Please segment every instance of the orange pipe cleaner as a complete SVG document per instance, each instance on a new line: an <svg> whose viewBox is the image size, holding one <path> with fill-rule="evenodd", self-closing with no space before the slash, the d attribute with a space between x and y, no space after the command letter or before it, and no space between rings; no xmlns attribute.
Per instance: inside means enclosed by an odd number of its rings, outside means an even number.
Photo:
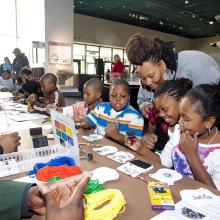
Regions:
<svg viewBox="0 0 220 220"><path fill-rule="evenodd" d="M81 173L80 167L78 166L72 166L62 165L60 166L47 166L43 168L39 169L36 176L38 180L45 182L48 182L48 180L55 176L59 177L63 179L67 178L68 177L77 175Z"/></svg>

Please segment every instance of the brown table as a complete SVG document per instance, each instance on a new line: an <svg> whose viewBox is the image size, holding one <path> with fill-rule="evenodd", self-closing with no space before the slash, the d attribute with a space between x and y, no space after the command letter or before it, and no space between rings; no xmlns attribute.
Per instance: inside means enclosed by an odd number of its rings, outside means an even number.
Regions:
<svg viewBox="0 0 220 220"><path fill-rule="evenodd" d="M140 220L149 219L159 213L158 211L153 211L151 208L150 201L147 188L147 183L137 178L131 177L118 171L120 174L119 180L114 181L105 183L105 188L113 188L121 190L124 195L126 202L125 211L119 215L116 219L121 220L133 220L135 219ZM93 153L94 159L93 161L88 161L85 159L80 160L80 164L83 171L90 170L103 166L109 167L115 169L120 165L116 162L109 159L107 157L101 156L95 152L89 147L83 146L84 150L89 153L89 152ZM179 194L180 190L185 189L196 189L202 187L206 188L219 195L220 193L213 189L197 181L192 181L189 177L185 177L180 180L170 187L175 203L181 199ZM130 151L129 149L113 142L110 140L105 138L91 143L100 143L106 145L116 146L120 150L126 151ZM142 175L146 180L156 181L147 175L154 172L158 169L162 167L158 164L154 164L154 168L146 173ZM80 129L78 136L79 142L88 142L80 136L89 134L93 131L85 131ZM14 179L25 174L21 174L7 177L7 179ZM132 152L136 158L143 160L147 162L144 158ZM25 135L25 139L29 142L31 148L30 138L29 140L25 132L20 134ZM39 219L43 220L43 217L33 216L32 219L39 220ZM49 144L53 144L52 142Z"/></svg>

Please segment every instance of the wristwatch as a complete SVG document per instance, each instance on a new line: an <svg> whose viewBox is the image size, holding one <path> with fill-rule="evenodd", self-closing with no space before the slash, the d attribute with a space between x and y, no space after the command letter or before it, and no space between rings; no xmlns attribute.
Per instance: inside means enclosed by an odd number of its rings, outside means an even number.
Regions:
<svg viewBox="0 0 220 220"><path fill-rule="evenodd" d="M4 154L4 150L2 146L0 144L0 155Z"/></svg>

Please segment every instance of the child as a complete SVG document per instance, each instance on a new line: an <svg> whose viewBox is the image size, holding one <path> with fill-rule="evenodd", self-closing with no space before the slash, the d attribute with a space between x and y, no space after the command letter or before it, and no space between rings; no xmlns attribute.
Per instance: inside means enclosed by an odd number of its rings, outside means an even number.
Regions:
<svg viewBox="0 0 220 220"><path fill-rule="evenodd" d="M81 120L92 110L99 104L102 102L101 96L102 92L102 83L99 79L95 78L93 78L89 80L84 84L83 93L83 95L84 101L79 103L74 104L73 106L69 106L65 107L62 109L57 109L72 118L76 121L80 121Z"/></svg>
<svg viewBox="0 0 220 220"><path fill-rule="evenodd" d="M45 112L49 114L49 110L50 108L63 107L65 106L65 102L63 94L60 92L56 86L57 82L57 78L54 74L50 73L47 73L41 77L40 82L41 89L43 93L44 97L39 99L37 102L36 100L32 102L33 108L41 113L45 113Z"/></svg>
<svg viewBox="0 0 220 220"><path fill-rule="evenodd" d="M144 124L143 118L140 113L136 110L129 104L130 94L130 90L129 85L126 81L121 79L116 79L118 80L113 81L110 88L109 98L110 102L102 103L100 104L92 111L86 116L85 122L81 123L83 128L90 128L95 127L97 133L111 138L117 142L124 145L125 143L125 135L127 131L133 131L137 138L139 138L142 136L143 128L143 122Z"/></svg>
<svg viewBox="0 0 220 220"><path fill-rule="evenodd" d="M14 83L12 79L12 75L10 70L5 70L3 73L3 77L2 84L4 87L0 90L3 91L7 91L11 92L13 91L15 86L14 87Z"/></svg>
<svg viewBox="0 0 220 220"><path fill-rule="evenodd" d="M207 84L200 85L189 91L181 101L179 106L180 116L179 122L181 133L179 144L173 147L172 151L172 160L170 159L176 170L184 175L188 176L214 188L220 189L220 148L220 131L219 133L220 125L220 83L211 85ZM148 154L145 150L145 156L153 158L153 156ZM141 152L140 148L138 152ZM158 163L159 158L157 158Z"/></svg>
<svg viewBox="0 0 220 220"><path fill-rule="evenodd" d="M22 81L21 88L18 92L18 88L17 91L13 93L14 97L13 99L15 100L24 99L24 102L29 96L34 94L36 97L36 99L43 96L43 94L40 88L40 85L38 81L33 80L33 74L31 69L27 67L23 67L21 70L17 79L17 83L21 78Z"/></svg>

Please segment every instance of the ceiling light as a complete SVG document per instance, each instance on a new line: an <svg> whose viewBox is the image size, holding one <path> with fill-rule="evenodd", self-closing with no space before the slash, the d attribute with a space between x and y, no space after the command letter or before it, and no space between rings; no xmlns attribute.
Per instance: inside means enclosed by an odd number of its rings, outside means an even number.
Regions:
<svg viewBox="0 0 220 220"><path fill-rule="evenodd" d="M183 27L181 26L179 26L179 30L183 30Z"/></svg>
<svg viewBox="0 0 220 220"><path fill-rule="evenodd" d="M123 8L127 7L123 5L122 8Z"/></svg>
<svg viewBox="0 0 220 220"><path fill-rule="evenodd" d="M209 21L209 24L212 25L215 23L213 21Z"/></svg>
<svg viewBox="0 0 220 220"><path fill-rule="evenodd" d="M78 3L82 4L84 2L81 1Z"/></svg>
<svg viewBox="0 0 220 220"><path fill-rule="evenodd" d="M99 7L102 8L102 6Z"/></svg>
<svg viewBox="0 0 220 220"><path fill-rule="evenodd" d="M185 0L185 4L189 4L189 1L187 0Z"/></svg>
<svg viewBox="0 0 220 220"><path fill-rule="evenodd" d="M192 14L192 18L195 18L197 16L194 14Z"/></svg>

